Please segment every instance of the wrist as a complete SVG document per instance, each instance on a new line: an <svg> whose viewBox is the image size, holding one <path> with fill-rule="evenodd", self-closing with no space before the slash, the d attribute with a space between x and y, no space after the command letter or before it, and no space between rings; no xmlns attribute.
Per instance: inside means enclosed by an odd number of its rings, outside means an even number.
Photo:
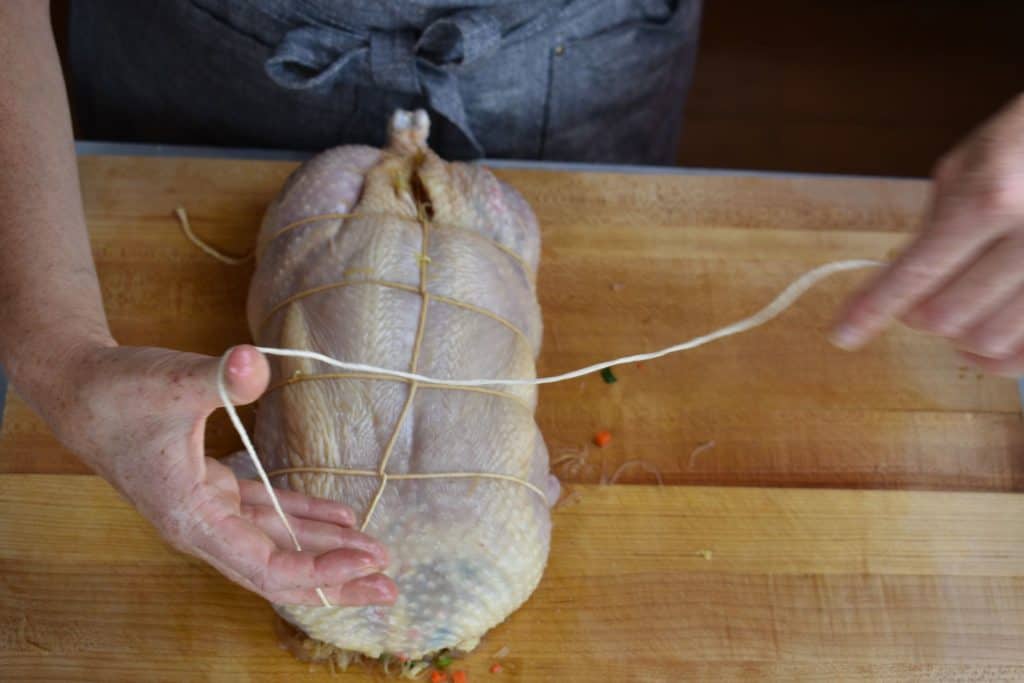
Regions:
<svg viewBox="0 0 1024 683"><path fill-rule="evenodd" d="M87 323L75 325L66 321L51 328L45 326L13 336L17 346L4 352L4 368L12 386L23 400L27 403L59 434L61 417L67 414L77 394L74 388L83 381L83 370L89 366L89 359L98 352L118 346L105 324Z"/></svg>

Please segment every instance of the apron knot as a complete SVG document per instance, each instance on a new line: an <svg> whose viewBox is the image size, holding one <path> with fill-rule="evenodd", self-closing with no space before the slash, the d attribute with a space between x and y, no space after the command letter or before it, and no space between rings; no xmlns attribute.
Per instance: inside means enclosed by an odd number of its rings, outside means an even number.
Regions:
<svg viewBox="0 0 1024 683"><path fill-rule="evenodd" d="M410 95L422 95L430 108L460 131L477 155L483 155L483 149L470 128L457 80L457 73L477 61L493 56L502 45L502 28L499 20L486 10L475 9L462 11L436 19L421 31L397 30L372 30L361 32L339 27L319 25L305 26L288 31L265 64L266 73L277 84L285 88L300 90L330 86L344 79L352 79L362 84Z"/></svg>

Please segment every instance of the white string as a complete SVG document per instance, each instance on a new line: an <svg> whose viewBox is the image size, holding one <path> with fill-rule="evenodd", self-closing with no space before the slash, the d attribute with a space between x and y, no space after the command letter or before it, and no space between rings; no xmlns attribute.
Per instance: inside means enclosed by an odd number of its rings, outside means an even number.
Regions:
<svg viewBox="0 0 1024 683"><path fill-rule="evenodd" d="M712 332L657 351L627 356L599 363L558 375L531 379L514 378L500 379L442 379L360 363L341 361L313 351L262 347L255 348L268 355L310 359L341 369L379 374L439 386L484 386L495 385L528 386L555 383L594 373L620 364L653 360L670 354L692 349L726 337L738 334L765 324L793 305L801 296L820 281L836 273L885 265L882 261L862 259L829 262L806 273L790 284L768 305L749 317ZM290 525L252 443L227 393L224 378L224 371L229 352L222 358L218 375L218 390L225 408L272 501L275 510L288 531L297 551L303 549ZM325 606L331 606L321 589L317 587L316 592Z"/></svg>
<svg viewBox="0 0 1024 683"><path fill-rule="evenodd" d="M308 359L322 362L340 369L386 375L426 384L445 386L474 387L498 385L517 386L529 386L556 383L591 374L616 365L651 360L675 353L692 349L722 338L741 333L764 324L776 317L791 306L801 296L818 282L838 272L885 265L881 261L858 259L828 263L810 271L793 282L770 303L752 316L712 332L654 352L631 355L595 364L576 370L557 375L532 379L513 378L501 379L439 379L419 374L353 362L341 361L313 351L257 347L264 354Z"/></svg>
<svg viewBox="0 0 1024 683"><path fill-rule="evenodd" d="M230 353L230 349L221 359L218 370L217 385L219 396L229 416L230 420L241 439L268 493L276 513L284 525L297 551L302 552L302 547L283 510L246 430L240 419L227 391L225 380L226 363ZM331 603L327 599L320 587L315 588L316 593L325 607L332 607Z"/></svg>

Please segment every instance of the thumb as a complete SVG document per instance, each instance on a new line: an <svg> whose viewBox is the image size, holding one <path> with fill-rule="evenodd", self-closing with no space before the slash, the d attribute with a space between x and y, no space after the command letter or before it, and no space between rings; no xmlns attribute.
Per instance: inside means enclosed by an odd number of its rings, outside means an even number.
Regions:
<svg viewBox="0 0 1024 683"><path fill-rule="evenodd" d="M264 355L251 345L240 345L230 349L221 357L201 356L190 360L194 365L191 374L195 381L194 387L196 402L193 407L207 415L223 405L218 386L218 378L222 377L228 397L234 405L243 405L253 402L261 396L269 383L270 373L269 365Z"/></svg>

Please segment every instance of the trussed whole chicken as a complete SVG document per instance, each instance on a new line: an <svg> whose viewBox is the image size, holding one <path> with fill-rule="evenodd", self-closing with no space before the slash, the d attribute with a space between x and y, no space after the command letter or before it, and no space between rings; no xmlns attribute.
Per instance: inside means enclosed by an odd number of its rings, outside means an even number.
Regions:
<svg viewBox="0 0 1024 683"><path fill-rule="evenodd" d="M392 560L386 573L398 583L399 599L393 606L351 607L276 606L283 617L313 638L343 650L375 657L385 653L420 659L446 648L468 650L529 597L541 578L549 550L551 504L557 496L557 483L548 473L548 453L533 417L537 389L523 386L437 387L368 374L344 373L316 361L274 359L274 378L259 407L255 431L257 447L276 485L352 505L368 533L388 547ZM429 120L423 111L393 115L389 148L339 147L323 153L298 168L267 212L259 235L258 262L247 303L251 333L260 345L317 351L335 358L446 379L533 378L543 328L535 288L540 230L524 198L481 166L444 162L426 147Z"/></svg>

